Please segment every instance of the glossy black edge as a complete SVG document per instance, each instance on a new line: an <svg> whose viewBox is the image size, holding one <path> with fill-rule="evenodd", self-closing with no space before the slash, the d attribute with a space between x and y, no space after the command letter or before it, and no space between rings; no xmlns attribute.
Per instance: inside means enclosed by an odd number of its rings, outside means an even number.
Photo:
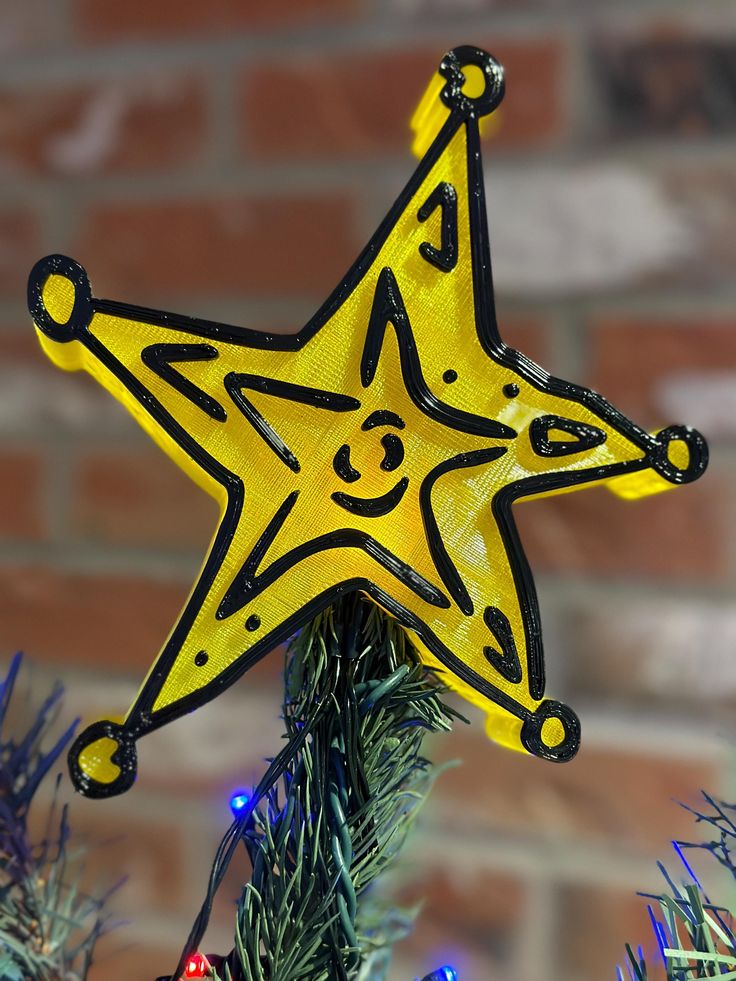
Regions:
<svg viewBox="0 0 736 981"><path fill-rule="evenodd" d="M405 421L397 414L390 410L383 409L373 411L363 423L361 428L364 432L374 428L384 426L391 426L403 430L405 427Z"/></svg>
<svg viewBox="0 0 736 981"><path fill-rule="evenodd" d="M440 400L427 384L423 376L410 322L395 275L390 267L384 267L380 272L376 285L360 368L362 387L368 387L374 379L380 357L387 325L391 323L395 331L399 346L401 371L407 393L419 410L444 426L476 436L499 439L511 439L516 437L516 431L500 422L459 409Z"/></svg>
<svg viewBox="0 0 736 981"><path fill-rule="evenodd" d="M384 457L380 464L380 468L387 472L393 472L400 466L405 456L404 443L398 435L391 433L386 433L381 438L381 444L384 449Z"/></svg>
<svg viewBox="0 0 736 981"><path fill-rule="evenodd" d="M57 342L65 343L75 339L81 331L85 330L92 318L94 310L90 284L84 268L74 260L59 254L52 254L38 261L33 267L29 276L27 290L27 298L29 311L38 328L47 336ZM66 323L61 324L54 320L47 310L43 301L43 288L50 275L58 275L69 279L75 286L75 297L70 316Z"/></svg>
<svg viewBox="0 0 736 981"><path fill-rule="evenodd" d="M335 412L352 412L361 408L361 402L354 397L326 390L284 381L261 375L231 372L226 377L232 386L240 389L244 388L270 396Z"/></svg>
<svg viewBox="0 0 736 981"><path fill-rule="evenodd" d="M333 459L333 470L340 479L347 483L353 483L361 478L361 473L350 464L350 446L347 444L343 444L336 453Z"/></svg>
<svg viewBox="0 0 736 981"><path fill-rule="evenodd" d="M297 563L315 554L338 548L356 548L362 550L407 588L428 604L438 608L448 608L450 603L446 596L435 586L368 534L359 530L346 528L322 535L303 543L277 559L262 572L258 573L258 562L253 560L254 550L245 562L233 582L216 613L217 619L225 619L240 611L245 605L251 602L264 590ZM283 523L289 511L276 515L273 521ZM265 535L273 533L269 524ZM258 547L260 553L264 555L268 542L262 550Z"/></svg>
<svg viewBox="0 0 736 981"><path fill-rule="evenodd" d="M532 575L511 515L510 504L519 497L584 482L599 480L648 467L662 444L623 415L598 393L550 375L524 355L504 344L500 338L496 319L480 139L477 121L471 116L466 119L469 212L475 318L478 338L487 355L497 363L512 370L538 391L558 396L577 403L599 417L642 451L644 459L604 468L600 472L580 471L559 476L551 482L534 477L507 487L494 498L492 508L506 547L521 604L526 636L529 691L534 699L542 698L545 686L543 651L538 603Z"/></svg>
<svg viewBox="0 0 736 981"><path fill-rule="evenodd" d="M100 363L107 368L146 409L151 416L206 473L225 488L227 495L227 505L198 579L164 647L155 661L120 730L124 731L127 740L134 739L151 729L152 707L162 688L226 556L241 515L244 497L242 481L207 453L167 411L157 398L88 331L82 331L79 336L80 340ZM170 718L177 717L200 704L195 693L185 699L186 707L178 711L179 702L175 703ZM109 791L117 794L127 787Z"/></svg>
<svg viewBox="0 0 736 981"><path fill-rule="evenodd" d="M521 731L521 742L525 749L533 755L554 762L567 762L575 756L580 746L581 730L580 720L576 714L568 705L548 699L542 702L533 713L524 720ZM542 727L548 719L556 719L561 722L565 735L559 745L549 746L542 741Z"/></svg>
<svg viewBox="0 0 736 981"><path fill-rule="evenodd" d="M709 453L706 441L698 431L689 426L670 426L656 433L656 447L650 457L651 466L658 474L673 484L685 484L698 479L706 471L709 460ZM689 453L689 460L687 468L683 469L677 466L669 459L668 452L669 443L680 441L686 443Z"/></svg>
<svg viewBox="0 0 736 981"><path fill-rule="evenodd" d="M505 91L504 72L502 66L486 51L470 45L462 45L453 49L446 54L439 66L439 74L446 79L446 84L439 95L445 105L452 110L458 111L470 118L479 118L492 112L502 101ZM479 97L468 97L463 92L463 87L466 81L463 68L472 64L482 70L485 80L485 90Z"/></svg>
<svg viewBox="0 0 736 981"><path fill-rule="evenodd" d="M510 682L516 684L520 683L524 677L512 629L508 618L498 607L489 606L484 609L483 618L485 623L501 650L486 645L483 651L484 655L494 669L503 677Z"/></svg>
<svg viewBox="0 0 736 981"><path fill-rule="evenodd" d="M283 463L294 473L300 473L301 467L298 458L264 417L244 394L240 386L233 380L238 378L235 373L230 373L224 377L225 387L232 400L257 434Z"/></svg>
<svg viewBox="0 0 736 981"><path fill-rule="evenodd" d="M554 458L586 451L603 444L606 440L606 433L597 427L551 414L534 418L529 426L529 437L532 448L538 456ZM549 440L549 432L552 428L576 437L569 441Z"/></svg>
<svg viewBox="0 0 736 981"><path fill-rule="evenodd" d="M534 713L471 669L441 642L422 620L370 580L357 577L332 587L316 596L245 652L213 681L169 706L152 713L149 704L158 692L152 692L145 700L142 693L124 726L129 739L135 740L210 701L231 685L263 657L343 596L356 591L362 592L369 596L405 627L415 632L422 642L442 665L490 701L522 721L529 719Z"/></svg>
<svg viewBox="0 0 736 981"><path fill-rule="evenodd" d="M458 216L457 195L454 186L444 181L438 184L418 211L417 217L420 222L425 222L433 213L437 207L441 207L441 241L439 250L428 241L421 243L419 247L420 254L429 262L443 272L450 272L456 267L458 259Z"/></svg>
<svg viewBox="0 0 736 981"><path fill-rule="evenodd" d="M512 505L516 499L543 493L550 493L563 488L610 479L650 468L647 456L641 459L579 470L537 475L519 480L500 489L494 497L491 506L494 519L499 529L519 601L524 628L527 653L527 680L531 696L536 699L542 698L545 688L545 676L540 614L534 581L512 514Z"/></svg>
<svg viewBox="0 0 736 981"><path fill-rule="evenodd" d="M320 409L341 412L355 411L361 407L360 401L352 397L320 389L303 386L256 374L229 372L224 378L224 385L229 395L256 432L273 451L280 460L294 473L300 473L301 466L296 456L271 425L244 394L246 389L270 396L285 399Z"/></svg>
<svg viewBox="0 0 736 981"><path fill-rule="evenodd" d="M369 242L344 277L304 327L295 335L273 334L104 299L91 300L87 276L80 265L67 257L54 255L41 259L33 268L29 282L29 307L38 327L56 340L67 341L79 335L93 354L119 377L130 391L208 474L227 488L228 505L197 583L170 637L153 666L129 714L125 729L133 739L208 701L311 618L346 592L357 589L366 593L416 633L438 660L475 690L518 718L526 719L530 712L469 668L408 611L368 580L350 580L320 595L251 648L216 681L152 715L151 708L202 603L227 550L243 504L242 482L197 445L151 394L85 330L94 312L162 326L179 332L263 350L294 351L301 349L331 318L363 278L402 213L461 125L466 126L469 203L475 313L478 337L489 358L513 370L539 391L560 395L587 407L649 454L657 442L633 424L595 392L550 376L524 355L506 346L499 337L494 307L480 141L474 108L461 104L452 108L447 120ZM507 488L511 493L495 499L492 506L507 547L517 550L520 568L512 567L517 585L527 585L524 601L529 615L525 625L530 666L530 694L538 699L544 691L544 674L540 643L531 646L529 636L540 629L534 584L510 512L514 489ZM46 277L55 272L69 276L80 288L80 297L64 330L47 316L39 295ZM645 460L638 466L619 470L623 473L648 465Z"/></svg>
<svg viewBox="0 0 736 981"><path fill-rule="evenodd" d="M76 790L88 798L101 799L118 795L128 790L135 781L137 773L137 755L134 736L128 727L109 720L100 720L85 728L73 742L68 752L68 762L71 778ZM102 738L108 738L117 743L118 747L111 756L111 760L120 770L119 776L112 782L106 783L93 780L82 769L79 763L79 755L93 743Z"/></svg>
<svg viewBox="0 0 736 981"><path fill-rule="evenodd" d="M335 492L331 495L331 499L342 508L350 513L363 517L371 518L384 516L392 511L401 501L409 485L408 477L403 477L385 494L371 498L361 498L341 492Z"/></svg>
<svg viewBox="0 0 736 981"><path fill-rule="evenodd" d="M294 489L279 506L231 583L216 612L216 619L223 620L235 614L252 598L258 595L274 579L266 580L267 573L259 577L257 573L262 560L292 511L299 496L299 491Z"/></svg>
<svg viewBox="0 0 736 981"><path fill-rule="evenodd" d="M474 606L471 598L445 547L434 513L431 502L432 489L439 478L450 472L491 462L504 455L508 450L504 447L492 447L457 455L435 466L422 481L419 492L420 512L431 556L441 580L462 612L469 616L474 612Z"/></svg>
<svg viewBox="0 0 736 981"><path fill-rule="evenodd" d="M141 353L142 362L173 388L216 421L224 422L227 418L226 410L222 404L174 368L171 362L194 362L217 359L219 355L218 349L206 344L179 344L161 343L148 346Z"/></svg>

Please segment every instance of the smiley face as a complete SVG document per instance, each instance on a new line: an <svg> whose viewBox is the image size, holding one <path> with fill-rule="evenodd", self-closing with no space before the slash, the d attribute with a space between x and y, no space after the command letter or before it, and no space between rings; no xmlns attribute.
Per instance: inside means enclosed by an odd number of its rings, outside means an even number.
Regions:
<svg viewBox="0 0 736 981"><path fill-rule="evenodd" d="M409 478L403 475L389 491L381 495L365 498L342 492L336 492L331 495L332 500L349 513L365 517L379 517L390 513L401 501L409 485ZM404 444L397 432L386 432L380 439L384 454L379 466L383 470L389 473L396 471L402 464L405 454ZM344 443L337 451L333 459L333 468L338 477L346 483L351 484L360 481L363 475L350 462L351 447ZM361 431L367 432L380 427L388 427L402 431L405 427L405 421L393 411L383 409L372 412L362 424Z"/></svg>

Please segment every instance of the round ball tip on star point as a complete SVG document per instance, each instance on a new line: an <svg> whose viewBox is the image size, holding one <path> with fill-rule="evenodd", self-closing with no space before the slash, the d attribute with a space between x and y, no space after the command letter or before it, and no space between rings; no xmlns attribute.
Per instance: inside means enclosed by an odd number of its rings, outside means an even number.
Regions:
<svg viewBox="0 0 736 981"><path fill-rule="evenodd" d="M75 740L69 751L68 758L70 773L75 789L84 796L97 799L119 795L128 790L135 781L137 770L137 756L135 742L130 732L121 723L110 720L100 720L87 727Z"/></svg>
<svg viewBox="0 0 736 981"><path fill-rule="evenodd" d="M63 343L73 340L79 332L88 326L93 314L91 289L87 275L83 267L73 259L55 253L42 259L33 268L29 277L27 294L29 311L40 331L52 340Z"/></svg>
<svg viewBox="0 0 736 981"><path fill-rule="evenodd" d="M579 718L568 705L545 698L524 721L521 728L521 743L530 754L553 762L567 762L576 755L580 746L581 730Z"/></svg>
<svg viewBox="0 0 736 981"><path fill-rule="evenodd" d="M687 426L680 425L667 427L656 434L656 449L651 455L651 467L667 481L674 484L688 483L698 479L706 470L709 456L707 442L697 429Z"/></svg>

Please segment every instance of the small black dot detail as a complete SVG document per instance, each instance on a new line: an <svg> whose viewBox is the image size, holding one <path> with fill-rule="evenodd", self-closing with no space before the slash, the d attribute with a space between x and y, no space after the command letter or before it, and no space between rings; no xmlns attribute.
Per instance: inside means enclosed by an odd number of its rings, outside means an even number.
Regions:
<svg viewBox="0 0 736 981"><path fill-rule="evenodd" d="M257 630L261 626L261 622L260 618L256 615L251 615L246 621L245 628L249 631L253 631Z"/></svg>
<svg viewBox="0 0 736 981"><path fill-rule="evenodd" d="M519 395L520 390L518 385L514 383L508 383L503 388L503 392L506 397L510 398L514 398Z"/></svg>
<svg viewBox="0 0 736 981"><path fill-rule="evenodd" d="M443 381L448 384L454 383L457 380L458 376L457 372L453 369L449 369L444 372L443 377Z"/></svg>
<svg viewBox="0 0 736 981"><path fill-rule="evenodd" d="M208 663L209 657L206 651L202 650L195 655L194 662L196 666L201 667Z"/></svg>

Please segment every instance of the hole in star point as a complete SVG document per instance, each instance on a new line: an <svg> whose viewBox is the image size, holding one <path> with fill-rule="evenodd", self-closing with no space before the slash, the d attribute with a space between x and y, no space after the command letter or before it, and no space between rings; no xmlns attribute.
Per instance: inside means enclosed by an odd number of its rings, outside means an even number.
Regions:
<svg viewBox="0 0 736 981"><path fill-rule="evenodd" d="M206 651L201 650L195 655L194 662L197 667L202 667L208 663L209 656Z"/></svg>
<svg viewBox="0 0 736 981"><path fill-rule="evenodd" d="M452 384L456 381L458 377L458 373L453 369L447 369L443 374L443 381L448 384Z"/></svg>
<svg viewBox="0 0 736 981"><path fill-rule="evenodd" d="M503 386L503 394L508 398L514 398L518 396L520 391L519 386L515 383L509 383Z"/></svg>
<svg viewBox="0 0 736 981"><path fill-rule="evenodd" d="M486 89L486 79L480 66L473 64L463 65L462 70L465 80L462 86L462 91L465 96L469 98L478 98L482 96Z"/></svg>
<svg viewBox="0 0 736 981"><path fill-rule="evenodd" d="M260 617L254 614L248 617L245 623L245 627L247 631L252 632L258 630L261 625L261 621Z"/></svg>
<svg viewBox="0 0 736 981"><path fill-rule="evenodd" d="M558 718L547 718L544 722L541 728L540 736L543 743L549 747L554 747L560 745L563 741L566 735L563 723Z"/></svg>
<svg viewBox="0 0 736 981"><path fill-rule="evenodd" d="M690 463L690 450L687 443L681 439L673 439L667 445L667 457L671 464L680 470L686 470Z"/></svg>

